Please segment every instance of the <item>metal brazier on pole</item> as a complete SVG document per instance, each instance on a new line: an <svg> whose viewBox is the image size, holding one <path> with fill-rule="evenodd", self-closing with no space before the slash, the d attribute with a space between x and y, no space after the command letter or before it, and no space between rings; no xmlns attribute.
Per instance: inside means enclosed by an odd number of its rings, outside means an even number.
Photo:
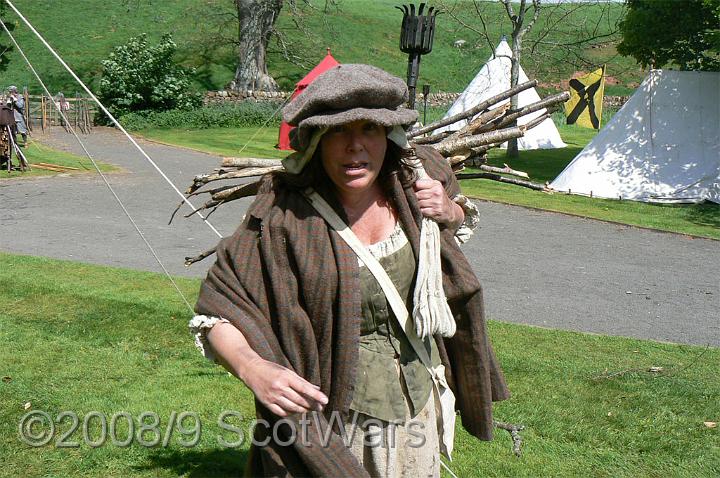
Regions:
<svg viewBox="0 0 720 478"><path fill-rule="evenodd" d="M431 53L435 27L435 18L439 12L432 6L425 12L426 3L421 3L417 12L414 4L404 5L395 7L403 12L400 41L400 50L409 54L407 80L409 92L409 107L414 109L415 97L421 55Z"/></svg>

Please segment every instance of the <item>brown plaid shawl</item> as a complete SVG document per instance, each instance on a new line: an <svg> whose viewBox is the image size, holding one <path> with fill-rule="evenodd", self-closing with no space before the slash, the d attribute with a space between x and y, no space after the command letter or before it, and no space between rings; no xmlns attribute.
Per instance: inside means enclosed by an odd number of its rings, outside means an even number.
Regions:
<svg viewBox="0 0 720 478"><path fill-rule="evenodd" d="M262 357L291 369L312 383L319 385L330 401L323 412L304 424L308 439L285 447L271 439L267 447L252 447L246 471L253 476L368 476L337 433L328 433L330 411L347 414L352 399L361 319L358 258L299 193L277 187L275 180L268 179L261 188L244 221L232 236L221 241L217 250L217 260L203 283L196 309L198 314L227 318L243 333L251 347ZM446 366L448 381L455 393L464 428L480 440L492 439L492 401L508 399L509 393L487 336L481 287L471 267L455 241L453 231L441 229L441 250L444 288L457 322L457 334L449 339L436 338L442 360ZM405 188L395 179L391 196L412 247L417 252L421 217L412 188ZM443 182L450 198L461 191L446 161L431 149L418 147L417 153L429 175ZM256 415L272 424L280 420L256 400ZM346 221L344 212L331 190L317 189ZM259 443L272 436L269 429L257 426L254 436ZM278 427L288 437L291 433L289 426Z"/></svg>

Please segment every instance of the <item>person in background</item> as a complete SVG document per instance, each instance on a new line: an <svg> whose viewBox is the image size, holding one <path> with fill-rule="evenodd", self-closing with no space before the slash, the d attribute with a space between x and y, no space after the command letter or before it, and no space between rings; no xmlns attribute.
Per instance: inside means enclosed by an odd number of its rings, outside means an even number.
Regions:
<svg viewBox="0 0 720 478"><path fill-rule="evenodd" d="M27 138L28 132L25 120L25 102L23 96L18 93L17 87L15 85L8 87L8 95L12 100L15 119L15 125L14 134L20 133L23 139L23 147L27 146Z"/></svg>
<svg viewBox="0 0 720 478"><path fill-rule="evenodd" d="M71 107L70 103L67 100L62 92L58 92L55 99L55 104L58 110L63 113L60 116L61 124L63 127L67 127L66 121L63 117L63 115L66 117Z"/></svg>

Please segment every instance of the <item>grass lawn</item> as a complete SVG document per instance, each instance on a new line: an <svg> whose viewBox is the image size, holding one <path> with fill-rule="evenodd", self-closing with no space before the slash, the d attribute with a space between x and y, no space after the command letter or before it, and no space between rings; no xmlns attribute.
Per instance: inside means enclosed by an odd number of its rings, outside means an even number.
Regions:
<svg viewBox="0 0 720 478"><path fill-rule="evenodd" d="M164 277L154 274L0 253L0 339L0 456L4 457L0 476L101 476L171 477L236 476L246 457L247 444L237 449L220 448L218 434L229 440L238 436L220 430L216 422L222 410L236 410L246 418L234 423L246 427L253 416L252 395L241 383L199 356L185 327L190 314ZM458 427L453 471L459 476L718 476L720 472L720 428L709 428L704 422L720 422L720 377L717 372L720 350L557 331L493 322L489 324L496 349L514 397L496 406L496 419L525 425L522 458L513 457L509 435L499 430L491 443L478 442ZM198 445L183 448L177 441L193 436L176 429L167 446L117 445L89 446L83 436L83 420L92 410L111 416L123 410L137 418L142 411L156 412L161 420L159 435L164 437L171 412L196 412L203 425ZM81 422L73 433L69 416L58 422L53 440L47 446L31 447L18 440L18 422L31 410L44 410L54 417L63 411L77 412ZM176 279L192 302L200 285L197 280ZM89 420L89 440L100 437L99 419ZM80 442L78 447L60 448L55 445L64 432L71 432L63 442ZM117 434L120 441L127 436L127 421L120 419ZM142 436L147 443L159 434L150 430ZM195 422L190 418L183 423L188 432ZM663 367L659 372L649 372L649 367Z"/></svg>
<svg viewBox="0 0 720 478"><path fill-rule="evenodd" d="M265 158L282 158L290 152L283 152L273 148L278 140L278 127L267 128L247 127L243 128L174 129L153 129L138 131L133 133L145 138L163 143L171 144L225 156L235 156Z"/></svg>
<svg viewBox="0 0 720 478"><path fill-rule="evenodd" d="M107 58L114 47L141 33L146 33L153 44L165 33L171 32L179 48L175 60L196 70L190 75L198 89L221 89L233 78L238 59L232 38L238 27L234 3L226 0L175 0L171 2L128 0L111 2L96 0L14 0L15 4L92 89L97 87L102 70L101 61ZM341 63L372 63L404 78L408 58L398 47L402 14L394 8L399 3L394 0L353 0L340 2L337 9L323 1L300 2L297 10L286 4L279 15L276 29L282 35L284 46L273 37L267 53L268 71L284 90L292 91L296 83L325 56L327 46ZM432 53L423 58L418 86L429 83L434 91L462 91L487 60L501 37L510 27L504 8L496 2L485 2L481 9L493 45L488 44L476 30L479 18L472 1L436 2L444 13L437 20ZM608 74L618 78L620 86L608 85L607 94L626 94L628 86L639 82L646 75L632 58L619 56L611 44L593 48L580 42L571 52L547 46L532 54L528 51L521 61L527 74L549 84L570 78L578 63L568 60L568 53L581 55L597 66L607 63ZM626 9L620 4L584 6L546 5L526 40L526 45L546 33L547 25L554 26L544 41L571 44L580 39L580 31L598 27L597 35L607 34ZM77 91L77 85L27 28L8 8L5 20L18 26L12 33L54 94L62 90L68 96ZM39 86L17 51L5 52L10 61L3 75L4 84L26 85L32 93L39 93ZM462 48L455 47L454 42L462 39L468 43ZM289 63L284 53L295 59Z"/></svg>
<svg viewBox="0 0 720 478"><path fill-rule="evenodd" d="M30 140L28 147L22 149L27 159L30 164L31 170L25 172L15 171L7 172L7 170L0 171L0 180L11 178L22 178L62 174L97 173L91 162L88 158L61 151L55 150L36 141ZM77 168L80 170L74 170L64 173L36 168L31 166L38 163L46 163ZM119 169L111 164L101 162L96 160L101 171L106 172L111 172ZM13 164L18 165L18 159L13 155Z"/></svg>
<svg viewBox="0 0 720 478"><path fill-rule="evenodd" d="M550 194L488 180L462 180L463 192L472 197L487 200L554 211L660 230L720 239L720 206L715 204L685 205L659 205L628 201L609 200L562 194ZM238 156L268 158L281 158L288 153L276 150L273 146L277 143L277 128L216 128L201 130L157 129L140 131L138 134L146 138L227 156ZM533 181L541 183L552 181L597 133L593 130L559 124L560 134L568 146L562 149L548 150L522 151L519 158L510 160L506 158L504 150L494 149L489 152L489 164L500 166L506 163L515 169L527 172ZM240 153L245 144L249 145Z"/></svg>

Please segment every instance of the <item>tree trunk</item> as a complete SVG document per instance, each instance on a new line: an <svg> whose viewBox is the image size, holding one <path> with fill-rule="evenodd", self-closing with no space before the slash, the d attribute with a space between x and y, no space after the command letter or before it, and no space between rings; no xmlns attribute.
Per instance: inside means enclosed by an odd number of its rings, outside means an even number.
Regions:
<svg viewBox="0 0 720 478"><path fill-rule="evenodd" d="M229 87L233 90L238 91L258 90L263 91L278 91L278 86L274 79L267 73L266 58L266 49L272 33L274 25L278 17L283 4L282 0L235 0L238 16L238 62L234 79Z"/></svg>
<svg viewBox="0 0 720 478"><path fill-rule="evenodd" d="M512 36L512 51L510 84L511 88L517 85L519 80L519 75L521 51L521 42L522 40L519 28L516 28ZM515 138L508 141L507 146L507 156L513 158L519 157L518 139ZM511 110L518 110L518 94L511 96ZM517 126L517 121L515 121L508 126Z"/></svg>

